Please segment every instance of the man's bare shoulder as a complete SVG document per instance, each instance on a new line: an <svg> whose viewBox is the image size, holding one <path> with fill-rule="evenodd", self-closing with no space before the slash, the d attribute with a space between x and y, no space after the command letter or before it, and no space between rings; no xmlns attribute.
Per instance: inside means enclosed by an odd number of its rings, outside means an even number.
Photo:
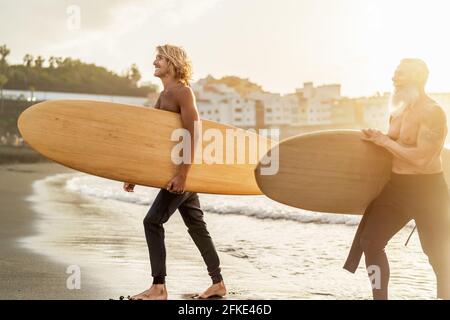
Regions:
<svg viewBox="0 0 450 320"><path fill-rule="evenodd" d="M431 100L424 104L423 109L422 115L424 123L441 124L446 124L446 113L443 107L440 105L435 101L430 99Z"/></svg>
<svg viewBox="0 0 450 320"><path fill-rule="evenodd" d="M182 85L177 88L175 92L176 96L181 97L183 97L194 96L194 95L193 91L191 87L187 85Z"/></svg>
<svg viewBox="0 0 450 320"><path fill-rule="evenodd" d="M175 96L179 106L181 107L195 105L195 96L193 91L189 86L185 85L178 87L175 93Z"/></svg>

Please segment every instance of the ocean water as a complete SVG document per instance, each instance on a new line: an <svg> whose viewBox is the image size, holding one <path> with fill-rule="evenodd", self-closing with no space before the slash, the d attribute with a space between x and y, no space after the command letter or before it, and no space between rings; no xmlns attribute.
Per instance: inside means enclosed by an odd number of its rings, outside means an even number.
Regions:
<svg viewBox="0 0 450 320"><path fill-rule="evenodd" d="M207 225L221 257L223 273L232 299L371 299L370 284L362 262L355 275L341 269L360 219L360 216L325 214L292 208L275 202L263 196L228 196L199 194ZM28 199L37 215L36 226L37 234L21 240L22 245L60 262L80 266L87 277L99 279L112 295L134 294L145 289L150 280L149 262L142 221L158 190L153 188L136 187L134 193L127 193L122 190L122 183L80 173L50 176L34 183L34 194ZM403 246L411 230L411 223L393 238L386 250L390 258L391 270L390 297L394 299L433 299L435 295L435 278L426 256L422 252L417 234L413 235L408 247ZM168 250L168 284L172 298L181 298L208 285L209 280L199 254L188 234L179 216L176 212L166 226L166 242Z"/></svg>

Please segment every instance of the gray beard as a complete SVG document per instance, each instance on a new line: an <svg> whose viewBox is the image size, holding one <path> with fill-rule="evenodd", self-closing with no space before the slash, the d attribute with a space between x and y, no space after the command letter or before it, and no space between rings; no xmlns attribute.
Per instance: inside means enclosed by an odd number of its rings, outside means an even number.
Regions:
<svg viewBox="0 0 450 320"><path fill-rule="evenodd" d="M411 86L407 86L407 87L400 89L394 91L390 98L389 107L390 112L394 115L397 115L403 112L404 109L409 107L415 104L418 100L420 96L419 90L415 87Z"/></svg>

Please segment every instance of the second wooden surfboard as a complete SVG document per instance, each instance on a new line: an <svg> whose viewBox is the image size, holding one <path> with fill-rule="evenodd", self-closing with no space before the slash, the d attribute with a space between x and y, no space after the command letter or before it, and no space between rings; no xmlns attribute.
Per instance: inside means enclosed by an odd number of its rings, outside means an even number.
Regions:
<svg viewBox="0 0 450 320"><path fill-rule="evenodd" d="M257 183L264 194L274 200L294 207L313 211L344 214L362 214L370 202L379 194L390 177L392 156L386 150L373 144L361 140L361 132L353 130L342 130L338 131L325 131L301 135L283 141L277 146L279 154L279 169L276 175L261 175L260 169L263 164L259 164L255 172ZM450 152L447 148L443 151L444 172L448 182L450 177Z"/></svg>

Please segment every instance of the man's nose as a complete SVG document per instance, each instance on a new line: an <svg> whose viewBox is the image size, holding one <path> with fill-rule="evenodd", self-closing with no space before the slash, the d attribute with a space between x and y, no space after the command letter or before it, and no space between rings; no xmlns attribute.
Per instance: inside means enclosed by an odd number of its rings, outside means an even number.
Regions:
<svg viewBox="0 0 450 320"><path fill-rule="evenodd" d="M402 78L401 77L397 77L395 75L392 79L392 81L394 84L398 84L402 82Z"/></svg>

